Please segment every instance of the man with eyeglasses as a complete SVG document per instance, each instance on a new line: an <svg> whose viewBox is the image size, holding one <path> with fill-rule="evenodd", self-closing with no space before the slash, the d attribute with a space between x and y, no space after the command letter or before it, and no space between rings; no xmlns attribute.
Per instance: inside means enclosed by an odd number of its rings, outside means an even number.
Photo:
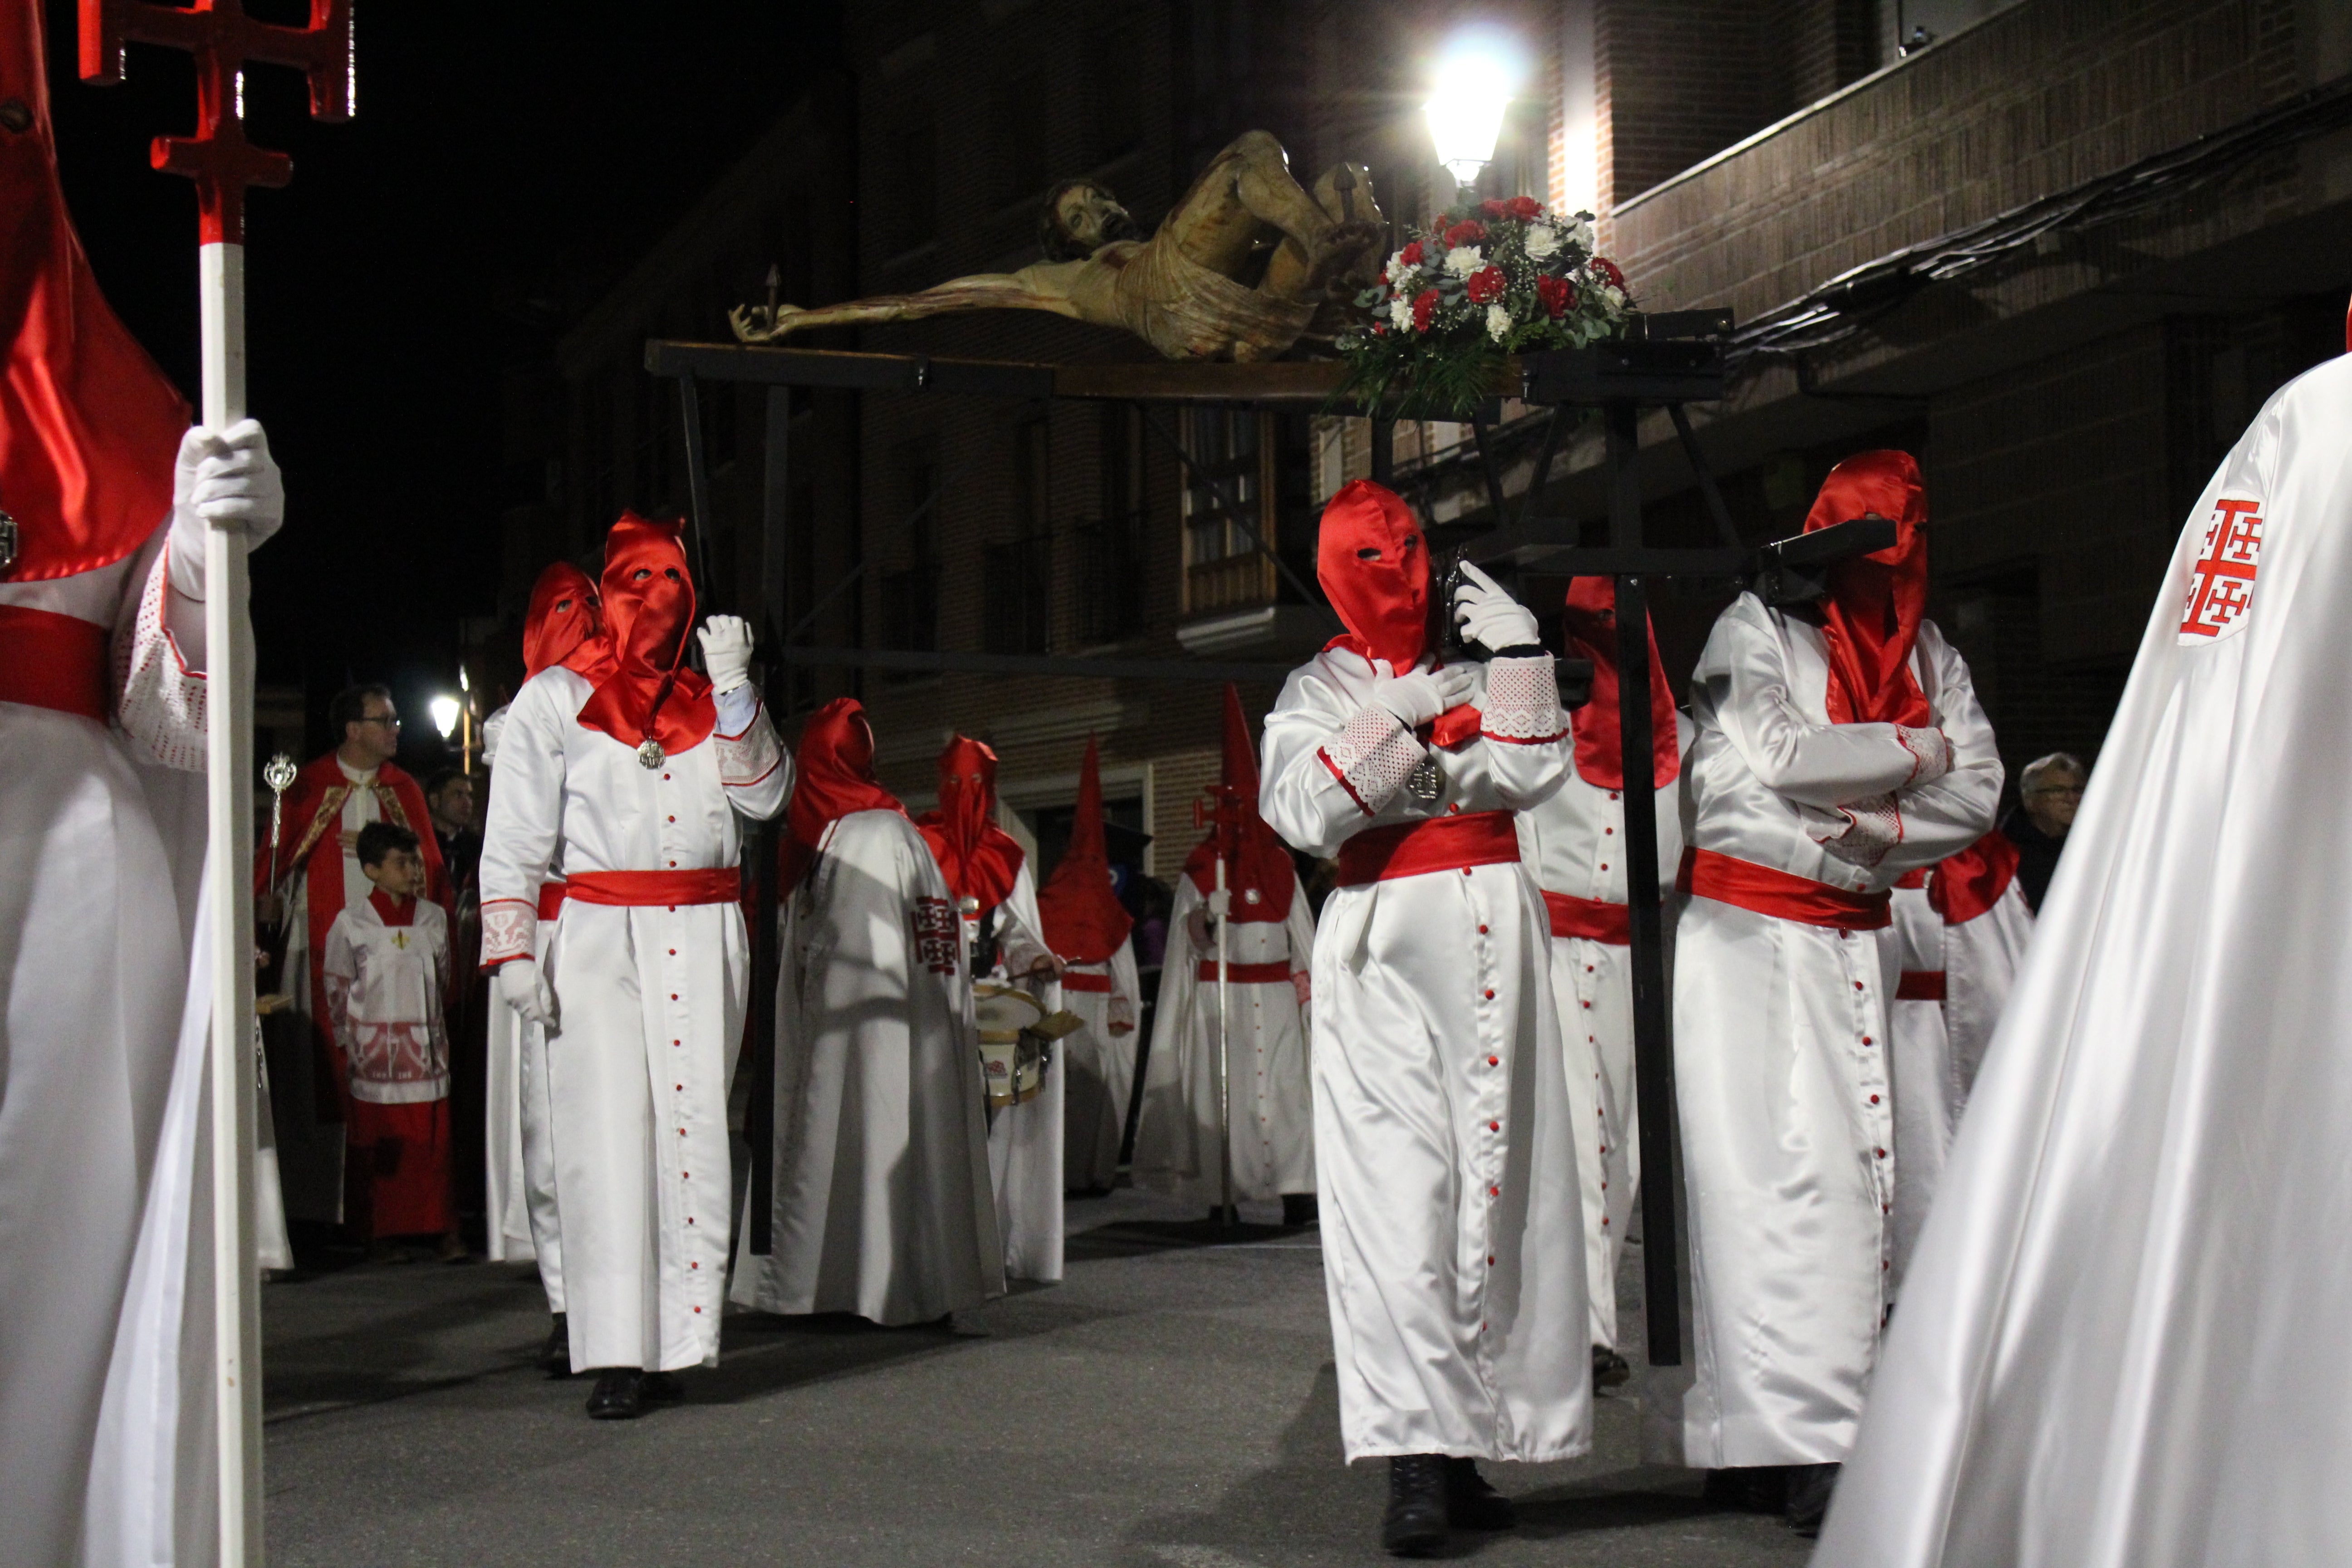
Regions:
<svg viewBox="0 0 2352 1568"><path fill-rule="evenodd" d="M2029 905L2039 910L2080 805L2087 781L2087 767L2074 755L2059 751L2029 763L2021 773L2021 802L2001 822L2001 832L2018 847L2020 862L2018 879Z"/></svg>
<svg viewBox="0 0 2352 1568"><path fill-rule="evenodd" d="M326 1016L323 965L328 932L347 907L365 903L372 888L357 857L359 833L372 822L390 822L417 835L425 868L425 896L449 910L450 885L423 792L415 779L394 764L403 722L387 687L362 683L340 691L329 703L328 720L336 748L302 767L284 801L282 834L274 858L266 843L258 854L257 894L265 921L282 913L282 950L277 990L292 997L292 1005L271 1017L267 1036L281 1184L288 1218L337 1224L346 1221L345 1138L347 1087Z"/></svg>

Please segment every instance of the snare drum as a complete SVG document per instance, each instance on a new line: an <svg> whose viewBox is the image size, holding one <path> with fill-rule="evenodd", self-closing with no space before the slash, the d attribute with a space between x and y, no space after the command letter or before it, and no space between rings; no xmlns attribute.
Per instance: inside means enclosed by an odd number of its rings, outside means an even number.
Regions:
<svg viewBox="0 0 2352 1568"><path fill-rule="evenodd" d="M1048 1042L1030 1031L1045 1018L1045 1008L1026 989L983 981L973 987L986 1104L992 1110L1024 1103L1036 1097L1043 1088L1050 1047Z"/></svg>

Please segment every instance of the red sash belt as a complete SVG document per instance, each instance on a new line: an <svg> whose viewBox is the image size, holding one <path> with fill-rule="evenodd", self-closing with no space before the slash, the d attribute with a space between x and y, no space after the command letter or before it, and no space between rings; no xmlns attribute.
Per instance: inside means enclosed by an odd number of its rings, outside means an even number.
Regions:
<svg viewBox="0 0 2352 1568"><path fill-rule="evenodd" d="M1060 983L1064 990L1085 993L1109 994L1114 989L1111 976L1107 973L1097 973L1068 969L1062 976Z"/></svg>
<svg viewBox="0 0 2352 1568"><path fill-rule="evenodd" d="M1626 905L1591 900L1546 890L1541 894L1549 910L1551 935L1560 938L1582 938L1613 945L1630 945L1630 908Z"/></svg>
<svg viewBox="0 0 2352 1568"><path fill-rule="evenodd" d="M1895 994L1896 1000L1941 1002L1947 998L1947 973L1943 971L1903 971Z"/></svg>
<svg viewBox="0 0 2352 1568"><path fill-rule="evenodd" d="M687 870L572 872L566 877L566 897L587 904L630 907L698 905L736 902L740 897L740 868L732 867Z"/></svg>
<svg viewBox="0 0 2352 1568"><path fill-rule="evenodd" d="M541 884L538 900L538 919L543 922L555 921L560 915L566 895L566 884L562 880L551 880Z"/></svg>
<svg viewBox="0 0 2352 1568"><path fill-rule="evenodd" d="M19 605L0 605L0 701L42 707L105 722L109 712L109 628L73 616Z"/></svg>
<svg viewBox="0 0 2352 1568"><path fill-rule="evenodd" d="M1255 963L1230 963L1225 967L1228 983L1236 984L1288 983L1292 971L1286 960ZM1199 961L1196 976L1201 982L1213 984L1218 979L1218 966L1213 959Z"/></svg>
<svg viewBox="0 0 2352 1568"><path fill-rule="evenodd" d="M1516 863L1521 858L1513 813L1486 812L1454 816L1368 830L1345 841L1339 855L1339 885L1344 887L1485 865Z"/></svg>
<svg viewBox="0 0 2352 1568"><path fill-rule="evenodd" d="M1822 927L1850 931L1881 930L1893 924L1889 892L1864 893L1845 889L1707 850L1686 847L1678 879L1679 890L1774 917Z"/></svg>

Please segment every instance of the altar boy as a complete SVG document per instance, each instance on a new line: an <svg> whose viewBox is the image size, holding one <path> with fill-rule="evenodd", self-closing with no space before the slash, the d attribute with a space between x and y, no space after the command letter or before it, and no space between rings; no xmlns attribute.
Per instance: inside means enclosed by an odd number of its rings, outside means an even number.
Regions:
<svg viewBox="0 0 2352 1568"><path fill-rule="evenodd" d="M437 1234L442 1261L463 1261L468 1256L457 1228L451 1194L448 1044L441 1003L450 963L446 917L438 903L421 900L425 867L415 832L380 820L361 828L355 852L372 889L366 900L346 906L330 930L324 957L328 1005L335 1043L346 1064L352 1103L350 1140L355 1157L351 1194L377 1258L391 1258L388 1237Z"/></svg>

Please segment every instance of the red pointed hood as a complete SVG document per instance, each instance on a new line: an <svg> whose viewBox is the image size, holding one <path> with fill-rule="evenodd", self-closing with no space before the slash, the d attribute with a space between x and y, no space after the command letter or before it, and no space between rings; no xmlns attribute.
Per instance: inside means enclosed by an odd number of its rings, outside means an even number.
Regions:
<svg viewBox="0 0 2352 1568"><path fill-rule="evenodd" d="M547 566L534 584L525 622L523 642L526 679L561 663L589 675L592 668L609 664L609 655L602 646L601 605L595 585L579 567L562 561ZM599 668L591 679L601 679L610 668Z"/></svg>
<svg viewBox="0 0 2352 1568"><path fill-rule="evenodd" d="M1829 594L1822 605L1831 668L1827 707L1832 722L1889 722L1922 727L1930 721L1930 708L1908 664L1926 603L1927 573L1927 500L1915 458L1900 451L1876 450L1852 457L1831 470L1805 522L1803 531L1810 532L1874 512L1898 523L1898 542L1887 549L1839 563L1831 571Z"/></svg>
<svg viewBox="0 0 2352 1568"><path fill-rule="evenodd" d="M1318 580L1348 630L1327 647L1345 647L1365 658L1386 659L1399 675L1415 668L1425 650L1431 584L1427 544L1414 513L1394 492L1366 480L1351 480L1332 496L1322 515L1318 540Z"/></svg>
<svg viewBox="0 0 2352 1568"><path fill-rule="evenodd" d="M789 832L783 846L782 888L796 886L805 874L827 826L843 816L866 810L905 811L900 802L879 784L874 771L875 740L860 701L845 697L831 700L810 718L803 731L797 748L795 783L787 815Z"/></svg>
<svg viewBox="0 0 2352 1568"><path fill-rule="evenodd" d="M1104 813L1097 742L1090 734L1082 764L1076 814L1067 847L1052 875L1038 893L1045 944L1066 962L1093 963L1108 962L1126 940L1134 921L1115 896L1104 831Z"/></svg>
<svg viewBox="0 0 2352 1568"><path fill-rule="evenodd" d="M686 640L696 617L696 595L676 521L654 521L626 510L608 534L600 593L606 644L614 665L578 714L578 721L635 748L650 737L674 756L702 742L715 727L716 712L707 678L684 665Z"/></svg>
<svg viewBox="0 0 2352 1568"><path fill-rule="evenodd" d="M0 366L0 507L17 521L18 549L0 580L19 582L63 577L109 565L136 551L169 516L176 447L190 420L185 402L107 306L70 221L58 182L44 65L41 5L31 0L0 0L0 336L6 343L5 366ZM22 116L26 128L11 130L5 121Z"/></svg>
<svg viewBox="0 0 2352 1568"><path fill-rule="evenodd" d="M1258 814L1259 783L1256 753L1236 688L1229 683L1225 689L1221 784L1237 792L1242 812L1238 841L1227 871L1234 921L1279 922L1286 919L1297 885L1296 868L1285 845ZM1214 889L1219 836L1213 829L1190 854L1182 869L1204 896Z"/></svg>
<svg viewBox="0 0 2352 1568"><path fill-rule="evenodd" d="M957 900L971 898L984 912L1009 896L1025 856L1021 845L994 823L996 755L984 742L958 734L940 758L940 805L916 820Z"/></svg>
<svg viewBox="0 0 2352 1568"><path fill-rule="evenodd" d="M1620 723L1618 644L1613 578L1587 576L1573 579L1566 600L1564 620L1567 653L1592 662L1594 671L1590 701L1571 713L1577 773L1584 782L1607 789L1622 789L1625 776ZM1680 757L1675 705L1659 657L1653 626L1649 634L1650 691L1654 781L1660 788L1678 778Z"/></svg>

